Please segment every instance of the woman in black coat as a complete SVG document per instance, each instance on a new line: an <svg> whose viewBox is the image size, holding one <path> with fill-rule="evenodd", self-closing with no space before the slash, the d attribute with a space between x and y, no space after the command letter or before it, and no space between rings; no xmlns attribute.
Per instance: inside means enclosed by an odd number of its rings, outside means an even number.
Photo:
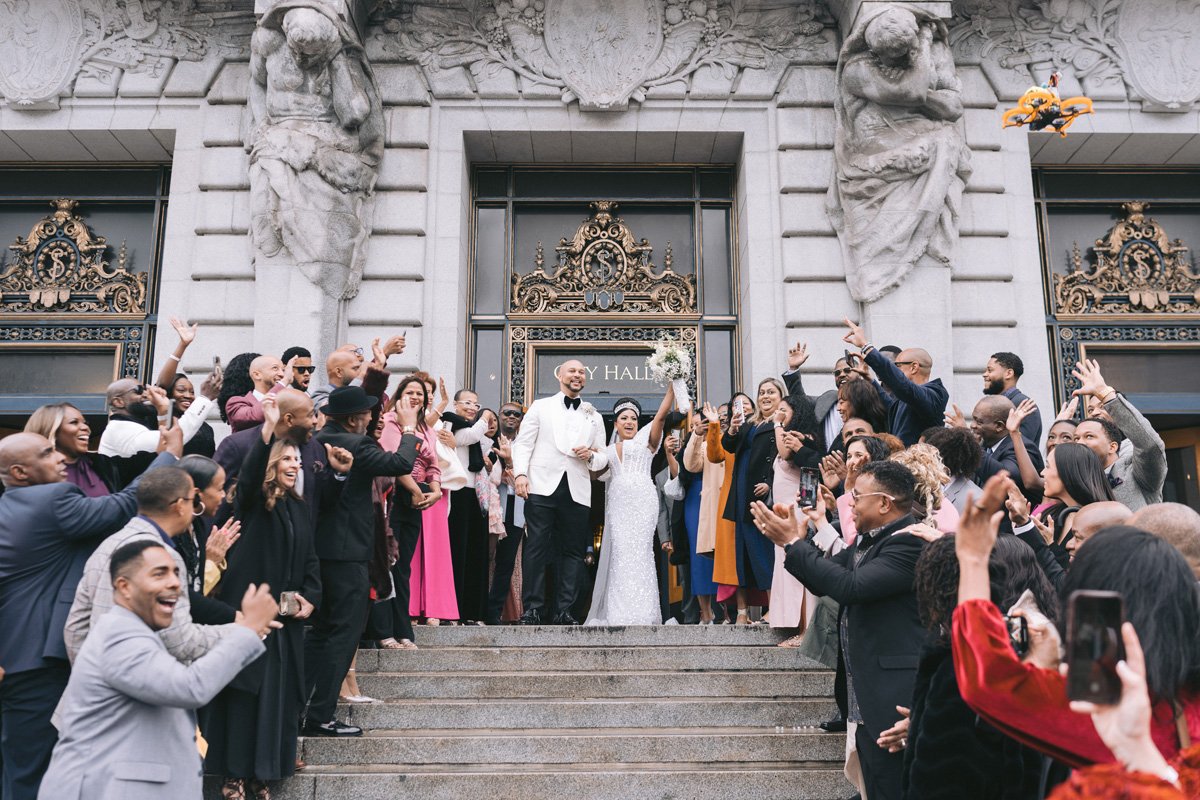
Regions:
<svg viewBox="0 0 1200 800"><path fill-rule="evenodd" d="M933 637L922 650L915 683L907 734L896 742L894 730L884 733L894 747L904 747L903 800L961 800L1036 800L1040 797L1043 758L1038 752L1017 742L981 720L960 696L949 640L960 575L953 535L947 535L927 545L917 563L915 577L918 608ZM1029 588L1041 612L1052 620L1058 616L1059 599L1042 571L1031 548L1013 536L999 536L989 562L992 601L1005 613Z"/></svg>
<svg viewBox="0 0 1200 800"><path fill-rule="evenodd" d="M273 595L296 591L299 609L293 616L281 618L282 627L266 639L267 652L243 670L209 705L203 732L209 744L204 771L226 777L222 791L227 798L268 797L265 781L280 779L294 774L299 716L304 706L303 625L321 599L319 562L314 549L309 511L294 489L301 465L296 447L285 441L270 442L280 414L272 395L262 401L265 422L262 434L246 457L233 498L234 517L242 522L241 536L227 553L227 566L220 588L221 599L237 607L249 584L268 584Z"/></svg>

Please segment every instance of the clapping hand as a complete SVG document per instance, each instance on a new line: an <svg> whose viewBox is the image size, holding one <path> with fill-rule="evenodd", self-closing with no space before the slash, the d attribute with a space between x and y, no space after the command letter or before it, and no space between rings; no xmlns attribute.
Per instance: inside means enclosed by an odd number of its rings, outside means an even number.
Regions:
<svg viewBox="0 0 1200 800"><path fill-rule="evenodd" d="M820 463L820 468L823 484L833 490L847 478L847 467L844 457L840 452L834 451L823 457Z"/></svg>
<svg viewBox="0 0 1200 800"><path fill-rule="evenodd" d="M751 506L751 512L756 525L763 534L776 545L786 546L800 537L799 524L796 518L793 505L783 506L778 504L773 510L761 501L752 501Z"/></svg>
<svg viewBox="0 0 1200 800"><path fill-rule="evenodd" d="M220 564L224 560L229 549L240 537L241 522L231 518L222 528L216 528L210 533L206 543L206 559L216 564Z"/></svg>
<svg viewBox="0 0 1200 800"><path fill-rule="evenodd" d="M852 345L860 350L868 344L868 340L862 327L849 320L847 317L843 321L850 331L843 337L843 341Z"/></svg>

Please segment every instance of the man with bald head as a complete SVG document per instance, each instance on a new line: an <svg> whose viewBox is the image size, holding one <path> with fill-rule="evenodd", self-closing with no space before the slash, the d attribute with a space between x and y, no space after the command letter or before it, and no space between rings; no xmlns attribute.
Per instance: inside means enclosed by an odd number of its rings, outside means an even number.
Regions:
<svg viewBox="0 0 1200 800"><path fill-rule="evenodd" d="M307 504L314 527L323 504L336 502L340 495L348 468L340 469L336 464L331 467L326 449L312 439L318 419L312 400L306 393L288 387L275 392L276 403L281 415L274 431L274 438L292 443L300 451L301 465L295 488ZM225 469L227 494L236 485L243 461L261 435L262 421L256 426L234 433L222 440L213 457ZM217 517L222 517L228 512L229 504L228 498Z"/></svg>
<svg viewBox="0 0 1200 800"><path fill-rule="evenodd" d="M1141 529L1170 543L1182 553L1199 581L1200 579L1200 513L1186 505L1173 502L1164 502L1146 506L1130 516L1125 524Z"/></svg>
<svg viewBox="0 0 1200 800"><path fill-rule="evenodd" d="M979 440L982 448L982 459L979 469L975 472L974 482L980 486L1001 470L1005 470L1028 497L1029 492L1021 477L1020 462L1012 439L1007 429L1008 414L1014 409L1013 402L1003 395L984 395L974 408L970 428ZM1044 465L1039 449L1026 438L1022 437L1022 443L1035 472L1040 472Z"/></svg>
<svg viewBox="0 0 1200 800"><path fill-rule="evenodd" d="M906 447L916 444L924 430L942 425L949 394L940 379L930 379L933 360L928 352L919 348L910 348L902 351L893 362L877 350L868 340L863 328L847 319L843 319L849 331L842 340L860 349L866 362L889 392L880 391L880 396L888 410L888 432L900 438Z"/></svg>
<svg viewBox="0 0 1200 800"><path fill-rule="evenodd" d="M330 354L326 361L326 376L328 382L326 386L311 388L310 394L318 411L322 411L330 393L335 389L346 386L361 386L369 396L380 398L381 402L378 408L382 409L388 378L387 363L390 356L401 354L405 347L405 337L394 334L381 344L379 338L374 339L371 346L373 358L370 362L365 361L363 348L352 344L342 345ZM372 417L370 429L374 429L379 417L379 410Z"/></svg>
<svg viewBox="0 0 1200 800"><path fill-rule="evenodd" d="M1132 525L1130 509L1121 503L1113 501L1102 501L1083 506L1074 516L1072 526L1071 535L1063 545L1072 561L1080 546L1098 532L1106 528L1119 525Z"/></svg>
<svg viewBox="0 0 1200 800"><path fill-rule="evenodd" d="M158 449L161 441L159 423L168 421L168 400L166 392L158 386L140 383L133 379L121 379L109 385L106 395L110 416L99 443L98 452L104 456L127 458L142 452L152 452ZM202 384L194 402L178 420L185 444L200 430L213 406L221 388L221 377L210 375Z"/></svg>
<svg viewBox="0 0 1200 800"><path fill-rule="evenodd" d="M4 766L0 781L0 795L7 800L34 800L58 735L49 720L67 682L69 668L63 632L71 600L88 558L104 538L123 527L136 514L138 477L121 492L92 499L67 480L64 457L46 437L31 433L17 433L0 440L0 479L6 490L0 498L0 666L7 672L0 686L0 761ZM165 434L166 450L151 463L150 468L173 464L182 453L182 432L178 425Z"/></svg>
<svg viewBox="0 0 1200 800"><path fill-rule="evenodd" d="M570 611L578 599L583 585L580 576L590 536L589 519L591 484L589 470L602 471L607 465L605 427L599 412L579 398L587 379L587 370L579 360L569 360L558 368L560 391L552 396L536 400L530 405L512 449L516 493L525 500L527 534L522 554L524 612L519 624L579 624ZM545 571L554 553L558 596L553 600L546 597Z"/></svg>
<svg viewBox="0 0 1200 800"><path fill-rule="evenodd" d="M276 393L290 386L293 380L295 356L285 365L278 357L271 355L260 355L251 362L249 372L255 388L243 396L230 398L226 406L226 416L232 430L236 432L261 425L264 419L260 400L269 393Z"/></svg>

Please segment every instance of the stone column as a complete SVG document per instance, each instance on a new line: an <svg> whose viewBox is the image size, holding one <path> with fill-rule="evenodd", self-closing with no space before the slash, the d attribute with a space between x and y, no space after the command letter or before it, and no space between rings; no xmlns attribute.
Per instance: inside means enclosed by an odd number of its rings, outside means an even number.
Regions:
<svg viewBox="0 0 1200 800"><path fill-rule="evenodd" d="M848 286L870 340L877 346L923 347L934 357L934 374L950 385L953 371L951 265L956 252L963 187L971 171L969 153L958 125L963 107L944 21L951 13L951 2L886 2L882 0L830 0L844 37L838 63L835 105L835 172L826 207L840 241Z"/></svg>

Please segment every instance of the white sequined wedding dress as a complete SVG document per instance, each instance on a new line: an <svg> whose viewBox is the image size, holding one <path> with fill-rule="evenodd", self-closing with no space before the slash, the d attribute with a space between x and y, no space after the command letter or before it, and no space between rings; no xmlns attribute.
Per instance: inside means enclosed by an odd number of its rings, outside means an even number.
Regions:
<svg viewBox="0 0 1200 800"><path fill-rule="evenodd" d="M648 448L651 426L647 425L622 446L622 457L618 456L615 442L607 448L609 468L604 531L591 609L585 625L662 625L654 551L659 504L658 493L650 471L655 452Z"/></svg>

